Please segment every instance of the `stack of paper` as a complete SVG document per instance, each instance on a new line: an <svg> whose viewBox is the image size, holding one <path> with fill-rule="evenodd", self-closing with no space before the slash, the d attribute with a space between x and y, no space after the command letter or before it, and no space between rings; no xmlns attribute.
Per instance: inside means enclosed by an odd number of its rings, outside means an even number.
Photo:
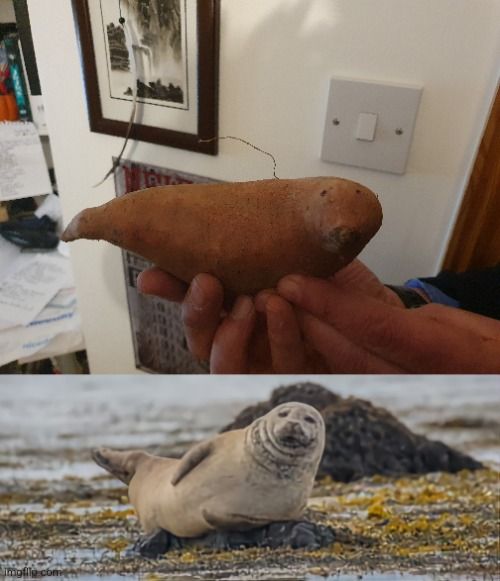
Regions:
<svg viewBox="0 0 500 581"><path fill-rule="evenodd" d="M66 244L61 242L55 251L42 253L24 252L0 236L0 366L12 361L45 358L70 353L84 348L70 259ZM39 216L47 215L57 222L62 218L58 196L49 194L35 213Z"/></svg>
<svg viewBox="0 0 500 581"><path fill-rule="evenodd" d="M33 123L17 122L0 123L0 201L4 201L36 196L50 193L52 189L43 150L37 130Z"/></svg>
<svg viewBox="0 0 500 581"><path fill-rule="evenodd" d="M31 358L36 354L43 358L73 352L83 348L83 340L77 308L76 297L69 259L57 251L49 253L23 253L19 251L17 256L0 275L0 365L19 359ZM6 254L6 246L14 246L0 238L0 253ZM12 257L12 249L8 248L8 252Z"/></svg>
<svg viewBox="0 0 500 581"><path fill-rule="evenodd" d="M76 351L84 347L76 301L76 296L69 257L63 242L55 251L43 253L24 252L0 236L0 366L13 361L55 356ZM60 224L61 212L58 197L51 193L52 188L41 143L35 126L31 123L0 123L0 201L5 201L48 194L36 212L37 216L47 215Z"/></svg>

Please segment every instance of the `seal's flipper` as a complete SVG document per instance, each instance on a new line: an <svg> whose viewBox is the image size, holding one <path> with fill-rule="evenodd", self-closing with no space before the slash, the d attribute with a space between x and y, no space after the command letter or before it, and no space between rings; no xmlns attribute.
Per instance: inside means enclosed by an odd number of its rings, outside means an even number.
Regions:
<svg viewBox="0 0 500 581"><path fill-rule="evenodd" d="M93 449L91 455L93 460L101 467L126 484L129 484L137 468L139 461L147 456L145 452L129 451L116 451L105 448Z"/></svg>
<svg viewBox="0 0 500 581"><path fill-rule="evenodd" d="M207 457L213 450L213 444L211 440L207 440L198 444L192 448L181 458L177 467L172 477L171 482L173 486L177 485L184 477Z"/></svg>
<svg viewBox="0 0 500 581"><path fill-rule="evenodd" d="M202 509L202 515L206 522L216 530L219 531L244 531L263 526L272 521L272 519L240 514L216 514L206 509Z"/></svg>

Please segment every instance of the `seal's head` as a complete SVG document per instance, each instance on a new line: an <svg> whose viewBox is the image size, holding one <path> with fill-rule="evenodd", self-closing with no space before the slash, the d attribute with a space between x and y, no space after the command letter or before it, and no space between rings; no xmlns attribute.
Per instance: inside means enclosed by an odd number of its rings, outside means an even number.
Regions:
<svg viewBox="0 0 500 581"><path fill-rule="evenodd" d="M266 415L266 422L271 439L281 448L287 449L293 449L298 455L310 453L312 447L315 449L319 447L323 448L324 444L324 431L325 431L323 419L319 412L314 408L306 404L294 402L279 405Z"/></svg>
<svg viewBox="0 0 500 581"><path fill-rule="evenodd" d="M298 472L315 473L319 464L324 449L325 439L325 428L322 416L315 408L306 404L295 402L287 402L276 407L262 417L254 421L247 430L247 441L253 455L260 459L260 464L275 469L279 467L282 475L288 477L297 476Z"/></svg>

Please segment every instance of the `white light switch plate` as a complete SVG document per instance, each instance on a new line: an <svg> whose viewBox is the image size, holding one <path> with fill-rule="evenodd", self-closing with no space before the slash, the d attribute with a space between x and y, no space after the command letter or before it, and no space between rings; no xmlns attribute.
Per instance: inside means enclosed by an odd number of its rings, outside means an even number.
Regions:
<svg viewBox="0 0 500 581"><path fill-rule="evenodd" d="M332 78L330 87L321 158L325 161L356 166L401 174L405 172L414 127L422 91L422 87L397 84L392 84L341 78ZM376 115L376 126L373 140L357 139L361 114L369 114ZM361 121L368 118L362 116Z"/></svg>

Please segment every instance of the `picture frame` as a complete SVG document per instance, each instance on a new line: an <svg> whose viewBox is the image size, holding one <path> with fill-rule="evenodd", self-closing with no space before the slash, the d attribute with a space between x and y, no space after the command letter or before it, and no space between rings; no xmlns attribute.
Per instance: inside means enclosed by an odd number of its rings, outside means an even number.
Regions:
<svg viewBox="0 0 500 581"><path fill-rule="evenodd" d="M91 131L122 137L127 136L133 104L133 95L130 87L134 69L137 73L137 109L134 123L130 130L129 138L212 155L218 154L218 136L219 0L156 0L153 6L153 0L73 0L73 7L78 35ZM123 26L118 22L121 16L125 18Z"/></svg>

